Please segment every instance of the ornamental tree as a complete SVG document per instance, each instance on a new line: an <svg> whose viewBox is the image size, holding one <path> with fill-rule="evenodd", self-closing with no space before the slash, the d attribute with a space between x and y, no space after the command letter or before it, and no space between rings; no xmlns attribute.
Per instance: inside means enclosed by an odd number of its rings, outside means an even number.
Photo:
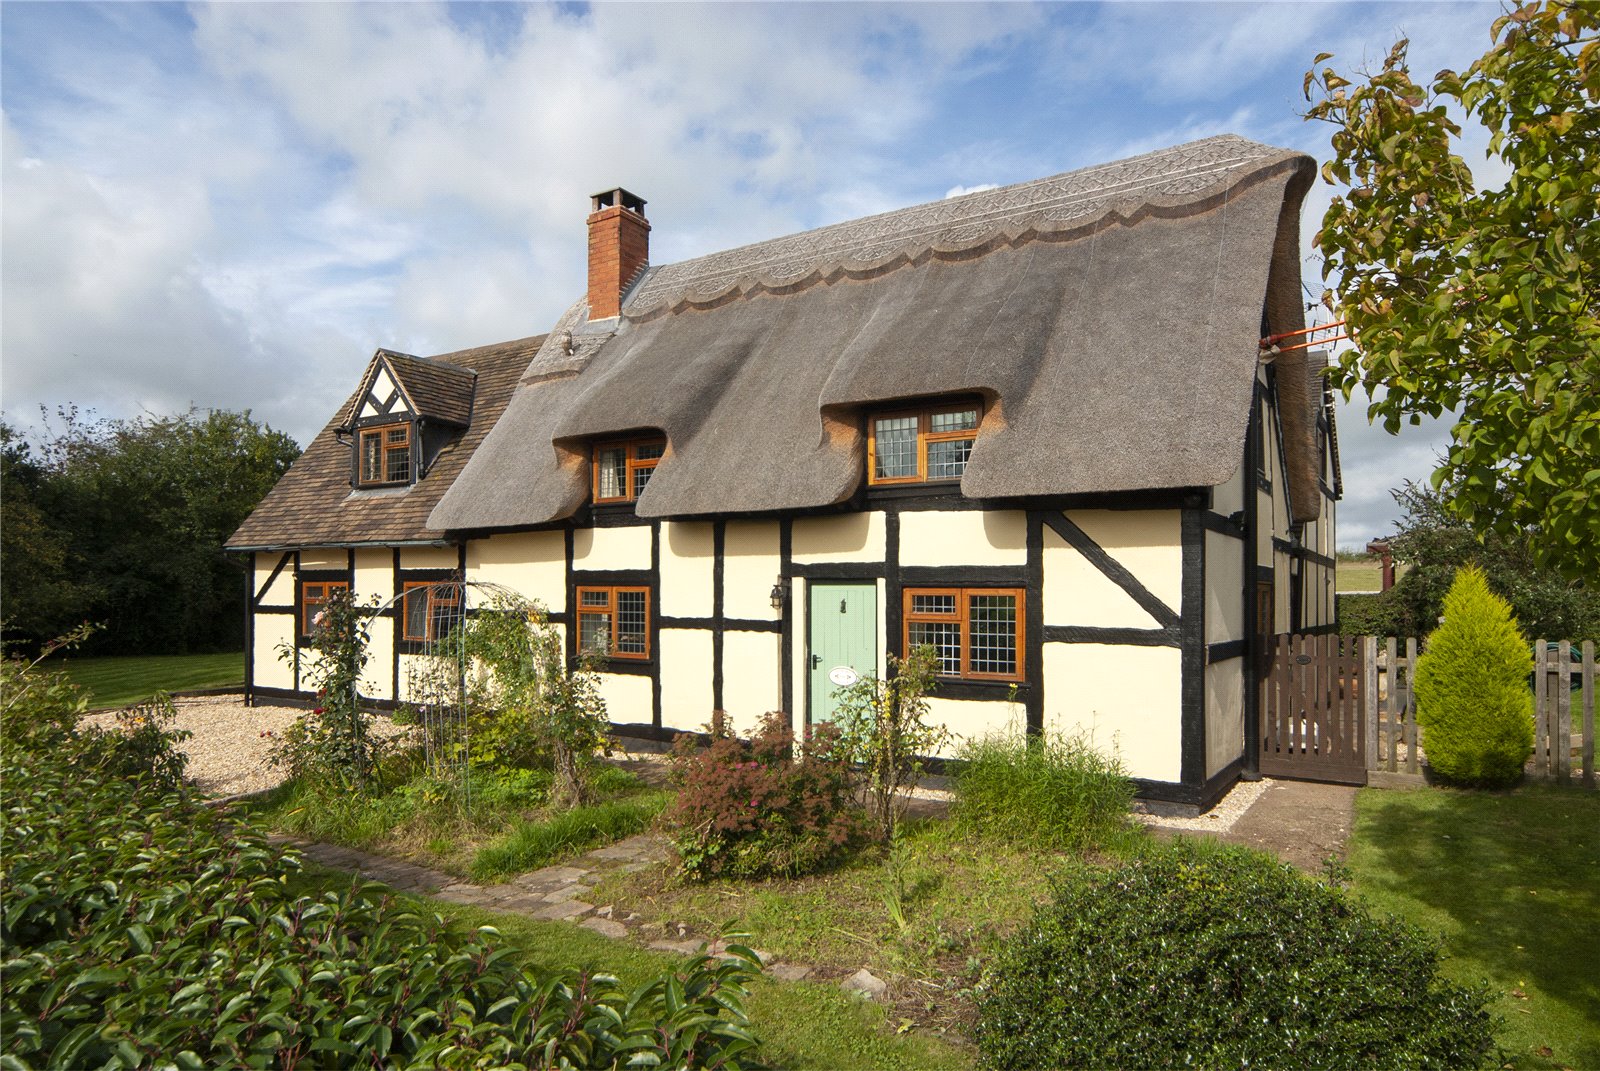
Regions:
<svg viewBox="0 0 1600 1071"><path fill-rule="evenodd" d="M1457 412L1451 444L1433 483L1454 488L1449 506L1479 534L1527 535L1534 555L1574 576L1600 576L1600 224L1600 5L1547 0L1517 8L1493 22L1490 49L1463 72L1442 70L1424 85L1412 80L1405 39L1394 45L1379 71L1345 77L1329 66L1306 74L1307 117L1333 123L1332 158L1322 168L1323 179L1339 188L1314 242L1324 256L1325 301L1345 322L1354 344L1330 374L1347 397L1359 385L1373 398L1367 415L1397 433L1402 420ZM1461 154L1464 138L1459 118L1483 128L1494 180L1480 185Z"/></svg>

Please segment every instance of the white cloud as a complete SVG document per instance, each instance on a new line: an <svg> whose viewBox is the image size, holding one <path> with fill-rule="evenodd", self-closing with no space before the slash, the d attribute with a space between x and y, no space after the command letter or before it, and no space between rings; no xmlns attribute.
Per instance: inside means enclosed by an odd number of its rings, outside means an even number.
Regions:
<svg viewBox="0 0 1600 1071"><path fill-rule="evenodd" d="M944 193L944 198L948 199L962 196L973 193L991 190L999 188L999 183L981 183L972 185L957 185L952 187Z"/></svg>

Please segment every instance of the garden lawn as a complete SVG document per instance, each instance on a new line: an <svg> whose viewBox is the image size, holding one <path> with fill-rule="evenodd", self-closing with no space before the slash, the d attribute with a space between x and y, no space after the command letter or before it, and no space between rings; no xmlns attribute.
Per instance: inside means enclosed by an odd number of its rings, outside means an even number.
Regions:
<svg viewBox="0 0 1600 1071"><path fill-rule="evenodd" d="M594 892L598 900L661 922L680 922L701 938L716 934L725 925L750 934L753 945L785 960L817 965L839 976L864 967L893 982L896 1020L950 1032L963 1031L970 1005L964 993L996 936L1010 932L1029 917L1034 904L1047 896L1050 873L1070 867L1069 857L959 835L947 819L922 819L903 824L899 851L892 856L871 848L835 871L794 879L724 879L692 884L675 877L671 862L635 873L608 877Z"/></svg>
<svg viewBox="0 0 1600 1071"><path fill-rule="evenodd" d="M62 672L73 683L89 692L91 707L118 707L131 705L147 699L158 691L172 692L233 686L244 687L244 655L242 651L216 654L161 656L69 657L44 663L41 670Z"/></svg>
<svg viewBox="0 0 1600 1071"><path fill-rule="evenodd" d="M1497 1036L1515 1068L1600 1068L1600 869L1600 793L1530 785L1508 793L1466 792L1438 788L1410 791L1364 789L1359 795L1349 858L1357 888L1370 903L1441 934L1445 946L1447 974L1461 981L1487 980L1495 996L1491 1009L1505 1021Z"/></svg>
<svg viewBox="0 0 1600 1071"><path fill-rule="evenodd" d="M922 1034L897 1034L888 1026L883 1008L848 994L833 983L784 983L765 977L755 980L747 1007L755 1034L764 1041L762 1055L774 1068L859 1069L921 1069L968 1068L973 1052ZM628 986L682 962L682 957L609 939L569 923L547 922L419 897L437 914L470 926L493 926L502 936L495 944L511 948L518 962L553 969L576 969L613 974ZM290 879L305 895L349 885L350 876L306 862L302 874Z"/></svg>

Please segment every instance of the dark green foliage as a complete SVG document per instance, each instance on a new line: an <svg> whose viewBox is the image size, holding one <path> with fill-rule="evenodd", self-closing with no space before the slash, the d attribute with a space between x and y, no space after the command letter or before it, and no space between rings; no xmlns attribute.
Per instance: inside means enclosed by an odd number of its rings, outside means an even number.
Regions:
<svg viewBox="0 0 1600 1071"><path fill-rule="evenodd" d="M171 729L170 724L176 713L169 697L159 693L151 701L117 712L117 730L110 732L96 730L84 733L84 759L99 774L114 781L141 778L157 791L176 792L181 789L188 756L176 746L192 736L190 731Z"/></svg>
<svg viewBox="0 0 1600 1071"><path fill-rule="evenodd" d="M963 834L991 837L1010 843L1059 850L1080 850L1105 845L1131 836L1129 811L1135 789L1116 758L1100 754L1082 735L1048 740L997 735L964 746L959 765L954 769L956 796L952 817Z"/></svg>
<svg viewBox="0 0 1600 1071"><path fill-rule="evenodd" d="M1459 1068L1485 1066L1492 1041L1485 993L1465 990L1439 978L1437 944L1411 926L1373 914L1340 890L1318 885L1268 857L1236 849L1209 849L1182 840L1114 870L1081 868L1063 880L1026 928L1002 946L979 987L978 1043L983 1065L990 1068L1088 1067Z"/></svg>
<svg viewBox="0 0 1600 1071"><path fill-rule="evenodd" d="M1568 579L1552 567L1539 565L1523 539L1490 533L1479 539L1470 527L1447 509L1445 495L1409 483L1393 495L1407 513L1391 540L1395 560L1408 566L1384 599L1394 616L1392 630L1376 634L1423 637L1437 626L1445 597L1461 565L1474 564L1483 570L1490 589L1507 601L1529 637L1575 640L1600 639L1600 588L1594 579ZM1339 596L1342 623L1346 596ZM1358 631L1341 626L1347 635Z"/></svg>
<svg viewBox="0 0 1600 1071"><path fill-rule="evenodd" d="M361 885L316 897L294 896L284 878L299 868L298 853L273 845L246 824L150 785L105 778L81 765L81 740L69 732L41 751L43 736L13 722L29 713L70 715L58 695L40 687L6 708L4 759L6 855L0 878L0 955L4 977L0 1022L8 1066L134 1068L159 1064L188 1068L377 1066L407 1068L618 1067L636 1061L668 1067L748 1067L756 1054L743 1011L747 982L758 967L752 953L734 945L729 962L702 956L629 992L609 977L519 968L492 930L465 931L414 905Z"/></svg>
<svg viewBox="0 0 1600 1071"><path fill-rule="evenodd" d="M1434 772L1458 784L1498 787L1518 782L1533 746L1533 697L1527 681L1535 666L1529 646L1519 631L1508 604L1490 591L1483 573L1473 566L1462 568L1444 601L1444 622L1430 636L1416 667L1417 720L1422 732L1422 747Z"/></svg>
<svg viewBox="0 0 1600 1071"><path fill-rule="evenodd" d="M747 744L726 731L720 716L713 722L711 743L703 748L690 737L679 737L672 756L674 778L681 791L663 817L686 876L699 880L720 876L791 876L818 871L836 863L861 842L867 828L864 817L852 798L850 771L836 750L837 734L831 725L814 726L801 755L795 755L794 738L784 714L766 714L755 737Z"/></svg>
<svg viewBox="0 0 1600 1071"><path fill-rule="evenodd" d="M1392 588L1386 593L1341 593L1336 596L1337 631L1343 635L1389 637L1405 637L1417 635L1409 623L1411 618L1398 603L1396 596L1397 588Z"/></svg>
<svg viewBox="0 0 1600 1071"><path fill-rule="evenodd" d="M110 625L88 647L95 654L169 654L242 649L244 585L238 567L224 556L221 546L300 453L293 440L242 413L194 410L178 416L84 422L70 409L60 413L61 430L45 427L43 447L33 452L14 429L0 423L0 503L7 521L0 529L6 568L0 574L0 596L10 637L38 644L87 619Z"/></svg>

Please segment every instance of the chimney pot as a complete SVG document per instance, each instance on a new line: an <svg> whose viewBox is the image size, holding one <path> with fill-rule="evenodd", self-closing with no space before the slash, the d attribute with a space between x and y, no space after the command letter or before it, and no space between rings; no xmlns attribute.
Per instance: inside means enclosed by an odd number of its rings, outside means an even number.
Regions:
<svg viewBox="0 0 1600 1071"><path fill-rule="evenodd" d="M619 187L591 195L592 211L588 218L588 304L590 321L619 316L622 296L648 264L648 235L650 226L644 215L645 200Z"/></svg>

